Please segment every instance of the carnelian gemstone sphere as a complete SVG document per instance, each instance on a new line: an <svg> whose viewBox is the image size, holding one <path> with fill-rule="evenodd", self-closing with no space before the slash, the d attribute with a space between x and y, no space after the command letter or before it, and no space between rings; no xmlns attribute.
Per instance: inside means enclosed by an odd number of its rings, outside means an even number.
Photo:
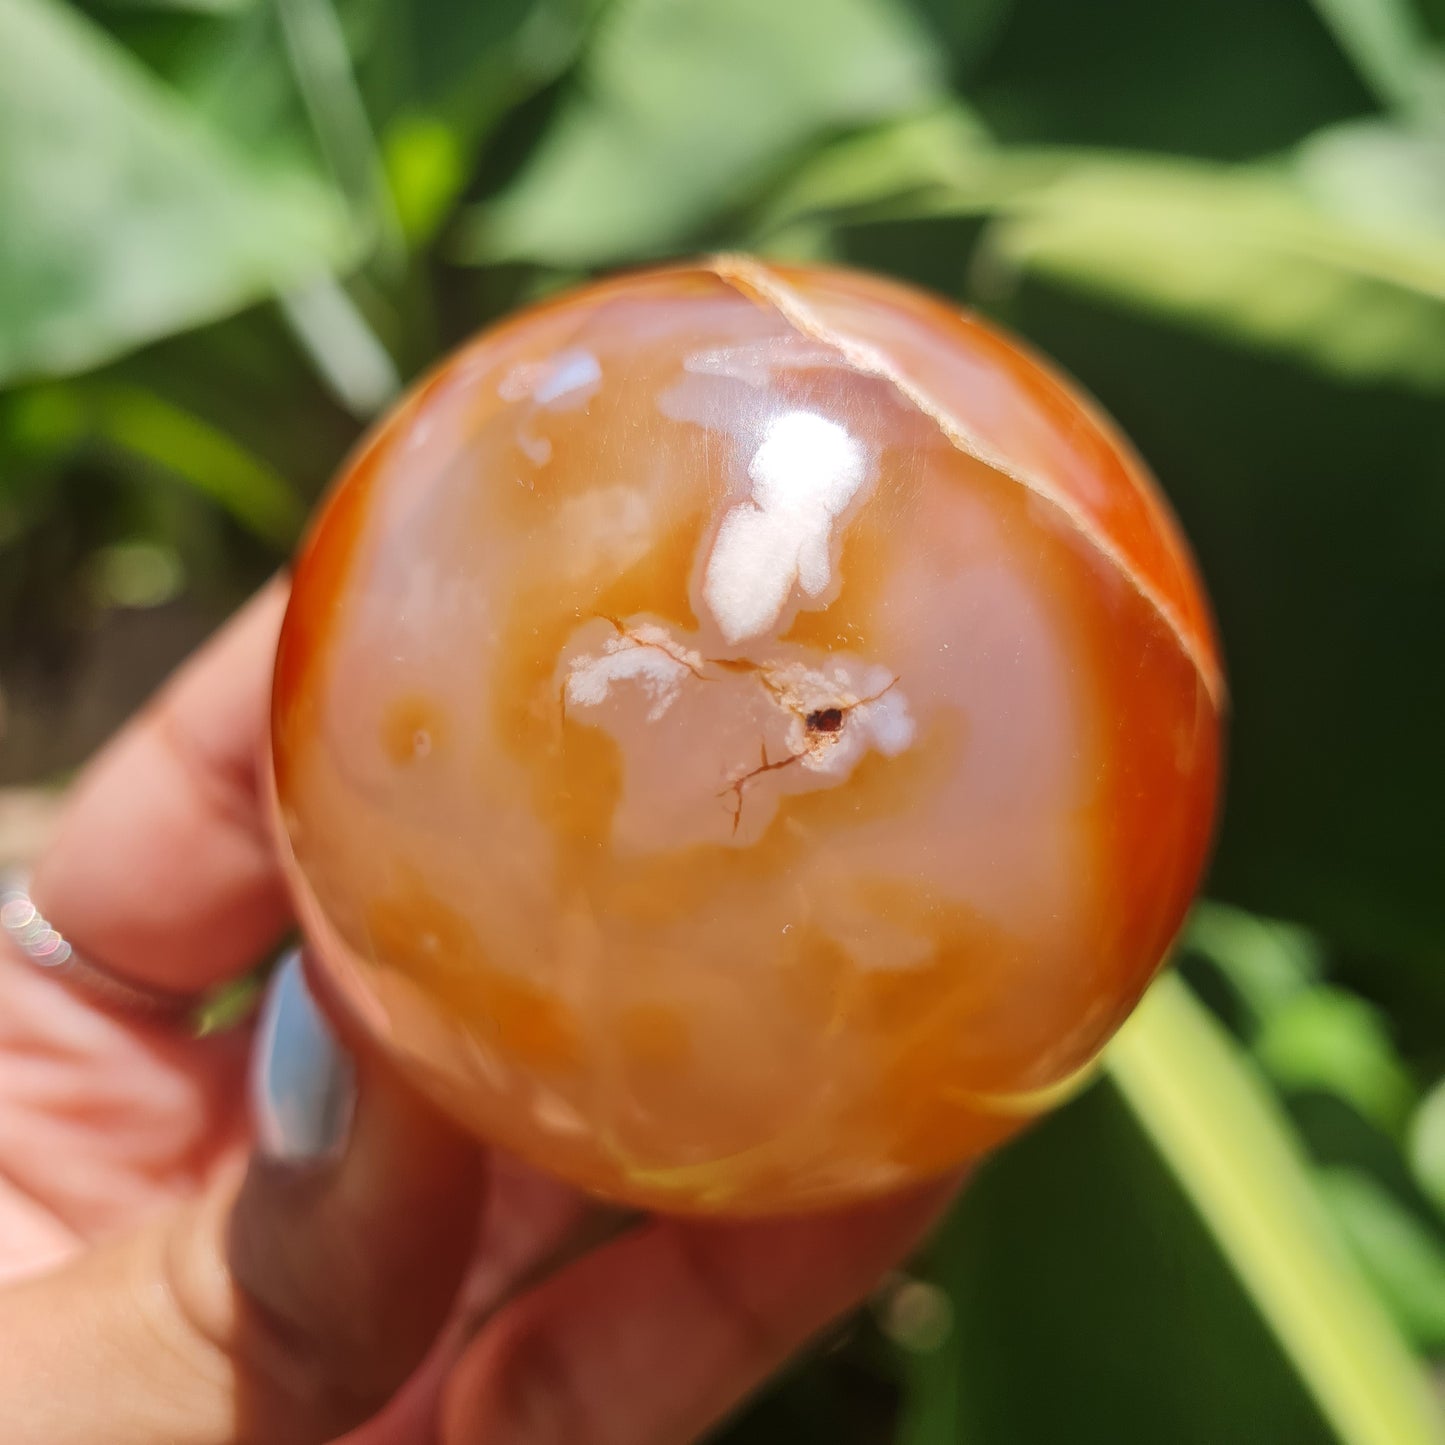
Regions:
<svg viewBox="0 0 1445 1445"><path fill-rule="evenodd" d="M299 560L276 668L273 723L277 796L303 919L339 992L438 1102L485 1137L594 1192L663 1209L769 1213L843 1203L945 1171L1009 1135L1078 1077L1137 1000L1182 921L1207 851L1216 797L1223 683L1204 598L1182 536L1138 459L1091 403L1014 341L948 305L874 276L727 257L612 279L527 310L483 335L432 373L376 432L337 484Z"/></svg>

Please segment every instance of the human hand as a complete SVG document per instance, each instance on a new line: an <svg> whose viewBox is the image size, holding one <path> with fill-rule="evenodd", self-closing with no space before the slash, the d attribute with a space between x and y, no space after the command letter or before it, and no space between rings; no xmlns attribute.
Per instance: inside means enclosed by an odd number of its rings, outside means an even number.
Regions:
<svg viewBox="0 0 1445 1445"><path fill-rule="evenodd" d="M261 1027L196 1040L176 1024L125 1012L83 978L50 975L0 940L0 1413L7 1445L315 1445L351 1431L347 1445L683 1445L725 1413L910 1250L948 1198L944 1185L842 1215L741 1224L648 1218L618 1233L600 1206L474 1144L418 1099L293 962L273 982ZM287 898L265 821L260 771L272 656L285 593L273 585L236 618L90 766L31 882L36 905L84 955L138 989L188 997L248 971L290 926ZM263 1124L258 1138L245 1103L248 1051Z"/></svg>

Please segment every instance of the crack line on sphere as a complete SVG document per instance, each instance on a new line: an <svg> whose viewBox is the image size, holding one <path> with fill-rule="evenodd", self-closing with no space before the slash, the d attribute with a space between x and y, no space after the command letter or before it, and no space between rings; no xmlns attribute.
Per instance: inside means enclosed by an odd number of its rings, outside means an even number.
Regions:
<svg viewBox="0 0 1445 1445"><path fill-rule="evenodd" d="M1200 643L1166 599L1136 571L1125 556L1076 504L1044 481L1008 463L984 447L920 386L902 374L880 349L848 337L827 324L794 290L768 267L746 256L722 253L703 263L716 277L748 299L772 307L797 333L834 349L853 370L887 381L898 393L933 421L952 446L1019 484L1056 508L1089 544L1112 565L1159 616L1194 667L1217 711L1223 711L1225 688L1221 674L1207 660Z"/></svg>

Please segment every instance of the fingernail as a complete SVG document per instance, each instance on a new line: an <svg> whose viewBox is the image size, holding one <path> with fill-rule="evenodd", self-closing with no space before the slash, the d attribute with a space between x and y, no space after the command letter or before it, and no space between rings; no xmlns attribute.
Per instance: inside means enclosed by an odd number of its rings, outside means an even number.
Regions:
<svg viewBox="0 0 1445 1445"><path fill-rule="evenodd" d="M306 983L300 948L286 953L274 975L261 1010L251 1072L251 1099L259 1153L274 1161L301 1165L329 1161L343 1152L354 1110L356 1089L353 1061L340 1045Z"/></svg>

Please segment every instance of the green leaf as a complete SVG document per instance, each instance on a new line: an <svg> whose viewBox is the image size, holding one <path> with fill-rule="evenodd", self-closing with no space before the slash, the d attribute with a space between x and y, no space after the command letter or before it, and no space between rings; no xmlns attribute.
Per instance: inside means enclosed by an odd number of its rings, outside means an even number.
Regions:
<svg viewBox="0 0 1445 1445"><path fill-rule="evenodd" d="M962 4L955 0L913 0L913 5L944 42L952 59L955 76L967 76L976 72L1006 24L1017 0L970 0Z"/></svg>
<svg viewBox="0 0 1445 1445"><path fill-rule="evenodd" d="M1422 61L1428 52L1426 32L1409 0L1312 0L1315 9L1371 89L1384 104L1408 112L1434 102L1438 97L1431 95L1427 67Z"/></svg>
<svg viewBox="0 0 1445 1445"><path fill-rule="evenodd" d="M1399 1138L1415 1100L1414 1084L1401 1064L1380 1011L1343 989L1317 988L1303 993L1272 1016L1253 1040L1254 1053L1262 1065L1286 1090L1316 1089L1333 1093L1347 1102L1385 1134Z"/></svg>
<svg viewBox="0 0 1445 1445"><path fill-rule="evenodd" d="M997 155L979 121L958 102L953 102L878 125L836 142L813 155L762 202L753 220L755 243L768 248L775 233L803 221L855 222L869 219L906 218L971 205L983 211L1002 200Z"/></svg>
<svg viewBox="0 0 1445 1445"><path fill-rule="evenodd" d="M1110 0L1105 6L1070 0L1015 0L1013 11L985 66L969 78L966 95L995 133L1010 143L1092 146L1238 161L1282 151L1316 128L1361 114L1370 105L1370 94L1308 3L1298 0ZM956 10L974 9L973 0L951 0Z"/></svg>
<svg viewBox="0 0 1445 1445"><path fill-rule="evenodd" d="M1410 1160L1416 1180L1441 1213L1445 1216L1445 1080L1441 1080L1427 1095L1417 1110L1411 1123L1408 1145Z"/></svg>
<svg viewBox="0 0 1445 1445"><path fill-rule="evenodd" d="M982 1165L922 1263L923 1278L947 1292L953 1326L935 1349L900 1356L906 1402L897 1445L1219 1445L1338 1444L1190 1203L1108 1078Z"/></svg>
<svg viewBox="0 0 1445 1445"><path fill-rule="evenodd" d="M1323 983L1323 948L1308 931L1210 901L1196 907L1183 942L1184 955L1203 958L1227 981L1245 1016L1237 1030L1261 1066L1287 1092L1317 1091L1334 1095L1387 1137L1400 1141L1417 1098L1416 1086L1395 1044L1385 1013L1353 992Z"/></svg>
<svg viewBox="0 0 1445 1445"><path fill-rule="evenodd" d="M1198 903L1190 917L1183 947L1208 959L1226 978L1245 1008L1251 1037L1318 983L1323 971L1322 951L1317 941L1306 930L1210 900Z"/></svg>
<svg viewBox="0 0 1445 1445"><path fill-rule="evenodd" d="M1411 129L1385 121L1368 120L1330 127L1313 134L1294 151L1290 166L1304 193L1322 209L1343 221L1385 233L1415 234L1445 238L1445 128Z"/></svg>
<svg viewBox="0 0 1445 1445"><path fill-rule="evenodd" d="M552 81L574 58L596 0L487 0L477 5L438 0L254 0L221 23L191 27L147 58L201 113L213 131L273 166L285 166L315 178L334 174L383 243L395 243L396 222L412 250L428 242L473 174L479 148L506 113ZM378 180L384 176L392 192L389 200Z"/></svg>
<svg viewBox="0 0 1445 1445"><path fill-rule="evenodd" d="M380 0L372 9L373 21L358 46L362 80L375 115L385 122L427 116L445 121L467 150L506 110L557 76L574 58L600 0L490 0L485 4L461 5L449 0ZM342 0L350 11L366 10L357 0Z"/></svg>
<svg viewBox="0 0 1445 1445"><path fill-rule="evenodd" d="M457 4L450 0L385 0L361 44L358 68L364 91L381 131L383 154L403 232L414 247L430 240L473 176L478 150L505 115L552 81L574 60L598 0L489 0L484 4Z"/></svg>
<svg viewBox="0 0 1445 1445"><path fill-rule="evenodd" d="M1226 167L1199 162L1101 152L991 147L975 121L958 111L942 110L904 120L827 148L777 190L758 214L755 236L761 247L799 223L822 217L838 222L946 215L993 216L974 270L989 300L999 301L1026 271L1110 301L1157 312L1237 341L1283 351L1352 379L1394 379L1437 391L1445 383L1445 142L1380 125L1340 127L1313 138L1286 167Z"/></svg>
<svg viewBox="0 0 1445 1445"><path fill-rule="evenodd" d="M1333 1169L1325 1172L1319 1181L1326 1202L1350 1248L1404 1332L1419 1349L1438 1353L1445 1345L1445 1249L1438 1236L1367 1173L1352 1169Z"/></svg>
<svg viewBox="0 0 1445 1445"><path fill-rule="evenodd" d="M1155 311L1252 344L1275 348L1351 377L1397 380L1433 390L1445 387L1445 239L1430 234L1379 230L1313 207L1286 175L1251 169L1226 169L1179 161L1080 155L1030 195L1018 197L989 234L989 255L996 272L1028 270L1086 292Z"/></svg>
<svg viewBox="0 0 1445 1445"><path fill-rule="evenodd" d="M158 50L146 48L139 50L158 77L222 146L270 172L293 171L314 185L327 181L327 162L316 137L307 104L298 87L278 5L272 0L254 0L234 13L200 24L179 27L170 44ZM142 46L146 30L134 24L115 27L120 38Z"/></svg>
<svg viewBox="0 0 1445 1445"><path fill-rule="evenodd" d="M1436 1445L1445 1435L1427 1386L1391 1322L1341 1248L1283 1118L1224 1033L1175 975L1160 978L1106 1054L1109 1073L1190 1197L1345 1445Z"/></svg>
<svg viewBox="0 0 1445 1445"><path fill-rule="evenodd" d="M345 34L332 0L274 0L295 82L306 107L318 145L340 190L348 197L355 217L364 221L383 257L394 265L399 261L401 236L375 134L357 83Z"/></svg>
<svg viewBox="0 0 1445 1445"><path fill-rule="evenodd" d="M413 115L401 117L389 127L384 140L384 164L399 224L407 241L414 246L423 242L435 231L466 181L467 175L462 149L454 129L442 121L427 116Z"/></svg>
<svg viewBox="0 0 1445 1445"><path fill-rule="evenodd" d="M580 268L675 247L721 210L742 204L777 168L831 132L914 110L941 93L936 54L903 11L880 0L619 0L604 16L570 98L515 182L472 220L461 247L472 260L526 259Z"/></svg>
<svg viewBox="0 0 1445 1445"><path fill-rule="evenodd" d="M60 373L87 368L153 338L212 319L303 281L346 259L352 242L333 196L292 176L262 174L225 149L182 104L103 34L54 0L0 0L0 213L11 221L0 229L0 379L29 374Z"/></svg>
<svg viewBox="0 0 1445 1445"><path fill-rule="evenodd" d="M357 418L370 418L399 394L401 383L392 358L344 288L329 276L280 300L281 312L331 393Z"/></svg>
<svg viewBox="0 0 1445 1445"><path fill-rule="evenodd" d="M294 544L305 514L300 498L284 479L233 440L198 417L179 408L153 393L113 384L99 391L97 428L101 439L137 458L160 468L209 498L260 539L284 551Z"/></svg>
<svg viewBox="0 0 1445 1445"><path fill-rule="evenodd" d="M100 6L111 11L135 11L142 12L154 10L163 11L167 10L186 11L204 15L226 14L239 11L258 5L262 0L99 0Z"/></svg>

